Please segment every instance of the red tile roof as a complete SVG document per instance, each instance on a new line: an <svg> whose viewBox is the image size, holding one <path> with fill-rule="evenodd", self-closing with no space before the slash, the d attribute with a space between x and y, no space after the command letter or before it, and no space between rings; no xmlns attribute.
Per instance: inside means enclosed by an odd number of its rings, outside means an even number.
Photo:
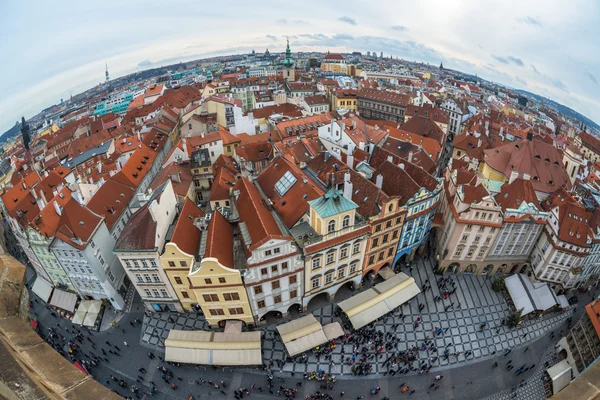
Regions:
<svg viewBox="0 0 600 400"><path fill-rule="evenodd" d="M325 193L320 187L310 180L306 173L297 167L296 165L282 157L276 157L271 163L256 179L263 192L272 202L273 206L288 228L294 226L303 215L308 212L309 208L307 201L315 199L321 196ZM275 189L275 185L288 170L297 180L282 197Z"/></svg>
<svg viewBox="0 0 600 400"><path fill-rule="evenodd" d="M412 117L405 123L400 127L401 130L436 140L441 146L445 145L446 136L444 131L437 125L433 119L416 115Z"/></svg>
<svg viewBox="0 0 600 400"><path fill-rule="evenodd" d="M312 96L305 96L303 100L307 103L306 104L310 106L315 105L329 104L329 101L325 96L321 95L314 95Z"/></svg>
<svg viewBox="0 0 600 400"><path fill-rule="evenodd" d="M373 89L361 88L358 93L358 98L364 98L375 101L380 102L402 106L407 107L410 103L410 97L404 94L400 94L395 92Z"/></svg>
<svg viewBox="0 0 600 400"><path fill-rule="evenodd" d="M240 221L245 223L251 239L251 243L244 243L250 252L272 239L284 239L291 240L291 237L283 235L276 222L275 219L264 203L256 186L245 178L240 178L236 184L233 190L239 190L239 195L236 200L236 206L240 216Z"/></svg>
<svg viewBox="0 0 600 400"><path fill-rule="evenodd" d="M289 103L285 103L280 105L268 106L250 111L255 119L268 118L275 114L281 114L288 117L302 117L302 109L293 104Z"/></svg>
<svg viewBox="0 0 600 400"><path fill-rule="evenodd" d="M518 178L511 183L505 183L502 187L500 192L495 197L496 202L505 210L509 208L514 209L518 209L524 201L528 204L532 204L536 207L541 210L541 207L538 201L538 199L530 180Z"/></svg>
<svg viewBox="0 0 600 400"><path fill-rule="evenodd" d="M217 258L221 264L228 268L234 268L233 247L233 226L224 218L220 212L214 211L210 221L206 232L207 236L206 247L204 257L210 257Z"/></svg>
<svg viewBox="0 0 600 400"><path fill-rule="evenodd" d="M187 197L179 216L170 241L178 246L178 248L189 255L194 256L196 255L200 242L201 232L194 224L194 220L197 218L203 218L205 215L203 211L199 208Z"/></svg>
<svg viewBox="0 0 600 400"><path fill-rule="evenodd" d="M332 54L328 54L322 59L326 61L329 60L345 60L344 56L342 54L334 53L330 53Z"/></svg>
<svg viewBox="0 0 600 400"><path fill-rule="evenodd" d="M72 246L79 249L85 249L92 235L102 221L102 217L96 214L86 207L80 205L75 199L71 199L65 205L62 210L55 237Z"/></svg>
<svg viewBox="0 0 600 400"><path fill-rule="evenodd" d="M153 218L149 208L150 203L147 203L134 213L123 230L117 241L113 250L116 251L133 251L152 250L156 248L155 244L157 223Z"/></svg>
<svg viewBox="0 0 600 400"><path fill-rule="evenodd" d="M168 180L171 180L172 186L180 204L185 200L193 180L192 174L189 166L189 162L183 163L172 163L165 167L161 168L149 186L152 190L156 189Z"/></svg>
<svg viewBox="0 0 600 400"><path fill-rule="evenodd" d="M56 202L59 206L64 208L65 204L71 199L71 192L68 188L64 188L61 192L54 197L43 209L38 216L33 219L31 226L46 238L50 238L55 235L60 219L60 215L56 213L56 208L53 203Z"/></svg>
<svg viewBox="0 0 600 400"><path fill-rule="evenodd" d="M130 201L136 189L114 179L119 175L117 174L105 182L89 201L87 207L97 214L105 217L105 221L108 228L110 230Z"/></svg>
<svg viewBox="0 0 600 400"><path fill-rule="evenodd" d="M220 168L216 174L211 189L209 201L229 200L230 196L230 189L235 185L236 181L236 177L231 173L229 169L225 168Z"/></svg>
<svg viewBox="0 0 600 400"><path fill-rule="evenodd" d="M156 157L156 153L145 145L143 143L130 157L120 171L112 177L112 179L122 184L133 188L137 188L151 167Z"/></svg>
<svg viewBox="0 0 600 400"><path fill-rule="evenodd" d="M513 143L509 143L493 149L485 150L485 156L484 161L493 169L501 173L508 178L511 176L512 170L518 172L521 178L525 174L529 174L531 178L531 182L535 190L540 192L551 193L564 186L565 188L570 189L572 185L563 165L561 156L555 147L542 141L536 141L524 140Z"/></svg>

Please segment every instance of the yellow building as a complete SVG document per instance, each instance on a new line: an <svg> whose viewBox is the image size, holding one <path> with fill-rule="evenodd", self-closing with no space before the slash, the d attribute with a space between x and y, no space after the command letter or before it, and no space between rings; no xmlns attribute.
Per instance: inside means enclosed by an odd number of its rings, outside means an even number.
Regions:
<svg viewBox="0 0 600 400"><path fill-rule="evenodd" d="M40 132L37 136L42 137L49 134L53 133L59 130L59 128L54 122L53 124L49 126L44 130Z"/></svg>
<svg viewBox="0 0 600 400"><path fill-rule="evenodd" d="M321 72L325 72L338 73L348 74L348 65L347 65L344 57L340 54L327 54L323 59L320 66Z"/></svg>
<svg viewBox="0 0 600 400"><path fill-rule="evenodd" d="M357 90L349 89L339 89L335 89L331 91L331 104L332 110L341 109L357 110Z"/></svg>

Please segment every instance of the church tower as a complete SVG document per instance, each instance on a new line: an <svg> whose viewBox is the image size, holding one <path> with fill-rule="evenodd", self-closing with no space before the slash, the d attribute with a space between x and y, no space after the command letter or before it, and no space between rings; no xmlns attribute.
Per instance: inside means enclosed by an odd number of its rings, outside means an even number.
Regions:
<svg viewBox="0 0 600 400"><path fill-rule="evenodd" d="M105 78L105 81L108 82L109 80L109 74L107 64L106 62Z"/></svg>
<svg viewBox="0 0 600 400"><path fill-rule="evenodd" d="M288 82L292 82L295 81L295 64L292 58L291 51L289 43L289 38L287 41L286 56L285 60L283 62L283 68L284 68L283 72L284 80L285 78Z"/></svg>

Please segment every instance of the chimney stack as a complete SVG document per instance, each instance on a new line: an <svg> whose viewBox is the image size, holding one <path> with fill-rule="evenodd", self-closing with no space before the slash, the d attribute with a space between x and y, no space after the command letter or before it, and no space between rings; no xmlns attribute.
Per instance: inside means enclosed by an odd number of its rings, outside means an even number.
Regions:
<svg viewBox="0 0 600 400"><path fill-rule="evenodd" d="M380 174L376 176L376 186L381 189L382 188L383 180L383 176Z"/></svg>
<svg viewBox="0 0 600 400"><path fill-rule="evenodd" d="M413 156L413 152L411 151L409 151L408 158L408 162L411 162L412 164Z"/></svg>
<svg viewBox="0 0 600 400"><path fill-rule="evenodd" d="M343 194L345 198L351 201L352 201L353 185L351 181L351 174L347 171L344 176L344 183Z"/></svg>
<svg viewBox="0 0 600 400"><path fill-rule="evenodd" d="M513 183L518 177L519 179L519 172L517 171L511 171L511 174L509 178L509 184Z"/></svg>
<svg viewBox="0 0 600 400"><path fill-rule="evenodd" d="M353 169L354 164L354 160L352 155L348 155L347 158L347 164L349 168Z"/></svg>

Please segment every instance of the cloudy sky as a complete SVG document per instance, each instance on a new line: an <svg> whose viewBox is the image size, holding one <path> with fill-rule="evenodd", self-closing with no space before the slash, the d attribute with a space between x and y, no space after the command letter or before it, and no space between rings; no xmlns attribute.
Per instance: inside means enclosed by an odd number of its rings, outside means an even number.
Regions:
<svg viewBox="0 0 600 400"><path fill-rule="evenodd" d="M426 62L479 75L487 79L540 94L567 105L600 123L600 1L586 1L500 1L422 0L415 2L370 0L353 2L304 0L292 2L262 0L257 2L230 0L226 2L131 0L113 0L74 2L56 1L0 1L0 54L4 55L0 68L4 89L0 99L0 133L9 128L23 115L30 117L44 108L103 81L106 62L112 78L156 66L208 56L246 52L252 49L282 51L288 35L293 50L382 52L407 59Z"/></svg>

